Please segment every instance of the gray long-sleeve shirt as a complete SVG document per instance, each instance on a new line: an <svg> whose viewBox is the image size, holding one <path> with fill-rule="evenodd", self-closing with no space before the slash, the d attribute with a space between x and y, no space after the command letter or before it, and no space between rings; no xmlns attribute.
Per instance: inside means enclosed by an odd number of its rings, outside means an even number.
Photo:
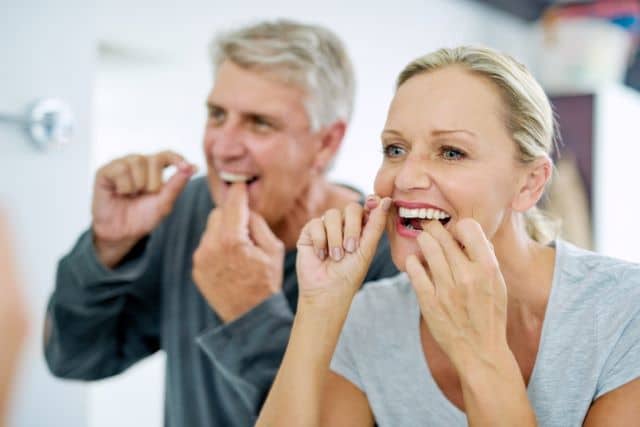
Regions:
<svg viewBox="0 0 640 427"><path fill-rule="evenodd" d="M50 369L57 376L74 379L95 380L118 374L139 360L161 349L166 352L165 425L173 427L250 426L254 423L281 361L290 333L298 295L295 267L295 249L285 255L283 291L273 296L233 322L224 325L199 292L192 279L192 256L205 229L207 218L214 206L205 178L191 181L179 198L171 214L150 236L139 243L115 270L106 269L96 257L90 229L82 235L71 252L59 262L55 290L50 300L48 311L49 335L45 345L45 354ZM388 242L385 235L381 241L365 282L395 275L397 271L390 258Z"/></svg>

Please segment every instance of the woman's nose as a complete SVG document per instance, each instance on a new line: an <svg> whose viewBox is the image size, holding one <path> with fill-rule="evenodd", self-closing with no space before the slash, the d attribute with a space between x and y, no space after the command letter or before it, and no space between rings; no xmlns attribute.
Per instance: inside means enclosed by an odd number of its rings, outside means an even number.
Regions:
<svg viewBox="0 0 640 427"><path fill-rule="evenodd" d="M420 156L409 156L403 163L395 178L395 185L398 190L405 191L413 189L428 189L432 184L432 177L429 168L428 160Z"/></svg>

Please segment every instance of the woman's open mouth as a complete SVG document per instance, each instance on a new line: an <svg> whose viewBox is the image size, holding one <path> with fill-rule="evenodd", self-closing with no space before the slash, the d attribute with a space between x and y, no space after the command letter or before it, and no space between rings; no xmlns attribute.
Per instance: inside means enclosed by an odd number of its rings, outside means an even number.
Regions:
<svg viewBox="0 0 640 427"><path fill-rule="evenodd" d="M423 229L423 225L425 221L431 221L436 220L441 222L445 227L452 217L446 212L436 208L411 208L400 206L397 207L397 219L396 223L399 234L409 237L416 237Z"/></svg>

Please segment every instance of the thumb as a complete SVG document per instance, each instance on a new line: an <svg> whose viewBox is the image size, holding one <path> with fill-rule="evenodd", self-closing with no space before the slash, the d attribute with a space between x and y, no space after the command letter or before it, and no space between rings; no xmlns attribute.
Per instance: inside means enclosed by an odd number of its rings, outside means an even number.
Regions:
<svg viewBox="0 0 640 427"><path fill-rule="evenodd" d="M177 167L177 170L173 176L163 185L159 194L159 198L162 204L170 210L173 206L178 196L183 190L196 170L196 167L185 162L181 162Z"/></svg>
<svg viewBox="0 0 640 427"><path fill-rule="evenodd" d="M378 242L384 231L386 224L388 215L392 202L391 198L384 197L377 206L370 211L369 216L362 233L361 245L360 246L362 255L369 263L374 256Z"/></svg>
<svg viewBox="0 0 640 427"><path fill-rule="evenodd" d="M269 255L274 256L280 256L284 250L284 244L272 231L267 223L262 216L254 212L250 212L249 223L249 230L250 236L257 246L263 250Z"/></svg>

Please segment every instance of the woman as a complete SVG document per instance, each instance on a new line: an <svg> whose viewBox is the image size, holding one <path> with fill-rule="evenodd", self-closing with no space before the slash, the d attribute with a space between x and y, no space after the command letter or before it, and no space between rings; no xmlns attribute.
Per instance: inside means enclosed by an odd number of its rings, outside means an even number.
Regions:
<svg viewBox="0 0 640 427"><path fill-rule="evenodd" d="M16 271L17 267L10 235L8 221L5 216L4 212L0 211L0 323L0 427L7 425L10 412L11 394L20 359L21 352L26 340L28 325L28 315L25 302L22 293L21 284Z"/></svg>
<svg viewBox="0 0 640 427"><path fill-rule="evenodd" d="M384 159L375 181L376 198L369 200L366 224L361 228L363 211L353 204L342 213L334 210L307 224L298 242L299 308L283 363L258 422L258 426L373 426L463 426L569 426L640 425L640 267L584 251L558 240L550 242L546 227L535 207L552 173L553 115L547 97L529 73L513 59L484 48L441 49L409 64L400 75L382 136ZM395 265L406 273L370 285L354 297L386 224Z"/></svg>

